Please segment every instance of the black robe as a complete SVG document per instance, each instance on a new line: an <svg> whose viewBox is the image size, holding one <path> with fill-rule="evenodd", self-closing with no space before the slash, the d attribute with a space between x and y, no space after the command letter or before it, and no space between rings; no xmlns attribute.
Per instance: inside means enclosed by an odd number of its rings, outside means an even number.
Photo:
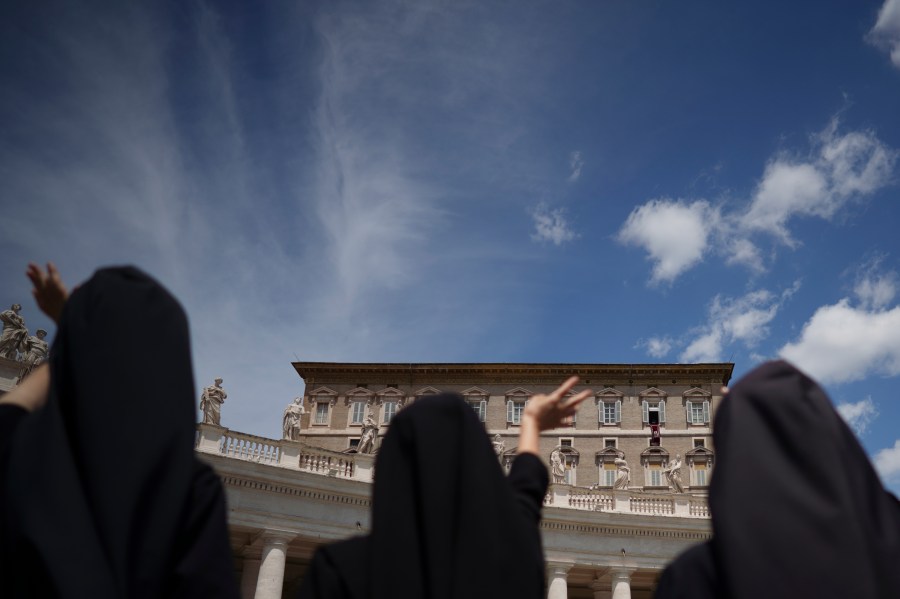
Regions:
<svg viewBox="0 0 900 599"><path fill-rule="evenodd" d="M238 597L226 525L224 495L216 474L194 457L194 387L186 316L176 300L154 280L132 267L99 270L89 281L74 291L65 305L50 356L50 391L47 405L30 414L10 409L0 412L1 428L12 429L0 447L0 594L4 597L140 598L161 597Z"/></svg>
<svg viewBox="0 0 900 599"><path fill-rule="evenodd" d="M298 594L303 599L474 599L504 597L541 599L544 592L544 565L539 531L540 511L548 482L547 470L538 457L528 453L517 457L508 478L504 475L484 429L471 408L457 395L445 395L421 398L394 417L376 460L371 534L318 548Z"/></svg>
<svg viewBox="0 0 900 599"><path fill-rule="evenodd" d="M735 599L843 598L866 599L895 599L900 597L900 505L895 497L884 490L861 445L833 407L823 390L812 380L785 361L762 364L735 384L722 403L715 421L716 470L711 482L709 499L714 535L713 540L684 552L665 570L658 586L656 599L727 597Z"/></svg>

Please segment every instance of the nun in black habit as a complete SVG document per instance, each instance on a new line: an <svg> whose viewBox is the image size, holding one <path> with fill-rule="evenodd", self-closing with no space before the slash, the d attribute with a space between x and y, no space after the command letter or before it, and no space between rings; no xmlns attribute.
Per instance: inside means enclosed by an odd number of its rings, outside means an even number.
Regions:
<svg viewBox="0 0 900 599"><path fill-rule="evenodd" d="M49 277L32 266L29 270L39 304L59 325L49 360L0 401L0 594L4 597L129 598L238 596L226 527L224 495L217 476L194 456L194 387L186 316L176 300L157 282L133 267L101 269L68 298L53 268ZM55 292L58 306L48 309L49 299Z"/></svg>
<svg viewBox="0 0 900 599"><path fill-rule="evenodd" d="M456 394L422 397L394 417L376 459L371 534L318 548L306 573L298 596L302 599L473 599L507 597L522 599L541 599L544 594L544 561L538 528L541 507L548 483L547 469L537 456L539 432L559 425L589 393L584 391L565 401L565 394L578 380L574 376L552 394L534 396L523 414L517 456L507 477L503 472L484 428L472 409Z"/></svg>
<svg viewBox="0 0 900 599"><path fill-rule="evenodd" d="M785 361L775 361L760 366L735 384L722 403L715 421L716 471L712 478L709 499L714 534L712 540L682 553L663 573L656 594L656 599L698 599L721 597L736 599L779 599L812 598L897 599L900 595L900 507L896 498L884 490L862 447L816 382Z"/></svg>

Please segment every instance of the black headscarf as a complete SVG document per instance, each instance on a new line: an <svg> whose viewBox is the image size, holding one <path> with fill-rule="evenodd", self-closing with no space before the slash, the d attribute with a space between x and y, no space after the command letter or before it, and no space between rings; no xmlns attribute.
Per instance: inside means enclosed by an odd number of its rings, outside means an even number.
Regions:
<svg viewBox="0 0 900 599"><path fill-rule="evenodd" d="M539 598L543 595L543 560L538 529L539 510L547 482L546 470L536 455L519 456L508 481L504 475L483 427L472 410L456 395L445 395L421 398L395 416L377 457L370 535L319 549L299 594L304 598L326 599L341 597L384 599L474 599L498 597Z"/></svg>
<svg viewBox="0 0 900 599"><path fill-rule="evenodd" d="M730 597L736 599L815 597L853 597L857 599L900 598L900 508L896 499L884 490L862 447L817 383L783 360L761 365L734 385L722 403L715 421L716 470L712 479L709 498L715 539L683 554L666 570L659 584L657 598Z"/></svg>
<svg viewBox="0 0 900 599"><path fill-rule="evenodd" d="M47 405L26 417L16 431L9 452L9 470L3 493L7 506L1 560L3 596L99 597L236 596L221 484L209 468L194 458L194 390L187 321L177 301L158 283L134 267L100 269L87 283L76 289L66 303L50 355L51 387Z"/></svg>

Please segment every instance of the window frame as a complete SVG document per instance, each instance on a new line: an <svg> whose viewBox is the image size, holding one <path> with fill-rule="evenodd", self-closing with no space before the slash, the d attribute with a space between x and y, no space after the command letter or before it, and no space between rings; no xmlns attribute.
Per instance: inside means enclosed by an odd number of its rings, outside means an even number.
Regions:
<svg viewBox="0 0 900 599"><path fill-rule="evenodd" d="M315 402L316 405L313 417L313 426L325 426L329 425L330 419L330 411L331 401L323 401L320 399L316 399ZM321 409L324 405L324 417L320 419L320 415L322 415Z"/></svg>
<svg viewBox="0 0 900 599"><path fill-rule="evenodd" d="M368 405L368 402L364 400L354 399L350 401L350 409L349 414L350 418L349 423L352 426L362 426L366 417L366 409ZM357 415L359 418L357 421ZM359 411L359 416L357 413Z"/></svg>

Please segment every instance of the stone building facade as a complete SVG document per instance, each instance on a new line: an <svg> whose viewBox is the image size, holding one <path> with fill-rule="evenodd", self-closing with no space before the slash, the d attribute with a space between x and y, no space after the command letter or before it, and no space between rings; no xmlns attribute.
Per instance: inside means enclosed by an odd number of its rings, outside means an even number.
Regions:
<svg viewBox="0 0 900 599"><path fill-rule="evenodd" d="M684 491L705 493L714 463L710 422L722 396L720 389L730 379L734 364L644 364L622 365L574 364L380 364L297 362L293 365L306 384L300 436L304 443L338 452L354 450L360 441L366 417L372 415L382 437L390 427L390 419L404 406L422 396L442 392L460 393L482 419L489 435L503 446L507 465L514 455L522 410L531 395L550 392L572 373L580 376L581 382L571 393L590 388L594 394L580 406L572 425L542 434L541 454L550 466L550 456L557 449L563 463L565 484L581 487L612 488L617 477L616 458L626 460L631 476L629 487L649 491L669 491L670 485L663 470L679 456ZM659 448L650 446L650 421L655 415L660 424L661 440Z"/></svg>

